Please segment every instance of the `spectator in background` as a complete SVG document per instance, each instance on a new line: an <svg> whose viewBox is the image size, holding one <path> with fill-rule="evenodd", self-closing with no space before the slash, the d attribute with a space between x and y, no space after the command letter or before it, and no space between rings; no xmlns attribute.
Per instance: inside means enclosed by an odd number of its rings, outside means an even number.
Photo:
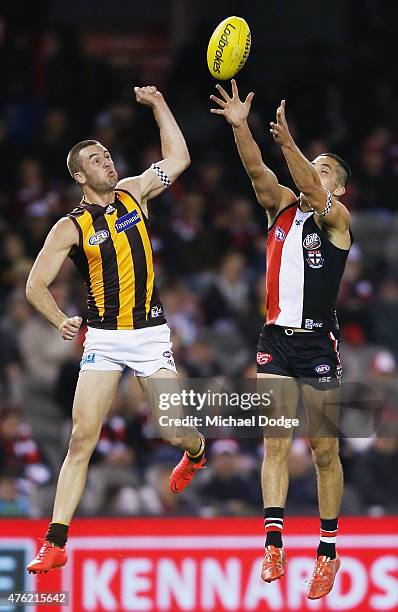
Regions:
<svg viewBox="0 0 398 612"><path fill-rule="evenodd" d="M266 227L266 219L264 215L263 220L263 226L261 229L254 218L254 207L250 199L243 196L239 196L232 199L224 210L216 216L214 221L217 228L217 247L220 254L234 250L241 253L246 259L250 265L254 266L257 259L257 243L264 235Z"/></svg>
<svg viewBox="0 0 398 612"><path fill-rule="evenodd" d="M239 515L250 514L261 508L261 501L258 493L259 487L253 475L244 468L246 464L238 443L234 440L229 438L215 440L212 444L210 449L211 461L211 467L205 481L199 486L198 490L207 515Z"/></svg>
<svg viewBox="0 0 398 612"><path fill-rule="evenodd" d="M45 460L41 451L32 436L31 427L23 418L20 409L16 407L5 408L0 416L0 472L5 473L19 480L21 484L27 492L32 492L34 488L40 485L47 484L51 479L51 471Z"/></svg>
<svg viewBox="0 0 398 612"><path fill-rule="evenodd" d="M202 318L197 297L181 283L174 282L163 289L162 294L162 301L166 315L168 324L173 333L177 332L183 346L190 344L197 339L202 323Z"/></svg>
<svg viewBox="0 0 398 612"><path fill-rule="evenodd" d="M239 319L244 318L248 313L250 298L250 292L251 288L247 276L247 263L245 257L237 251L233 251L224 256L220 266L219 272L210 286L203 299L203 305L207 324L215 329L232 331L236 330Z"/></svg>
<svg viewBox="0 0 398 612"><path fill-rule="evenodd" d="M68 123L68 117L64 109L55 107L48 110L44 118L43 125L40 136L31 148L40 160L41 164L45 169L47 177L50 177L52 182L66 181L68 178L68 174L65 161L65 156L75 140L71 127Z"/></svg>
<svg viewBox="0 0 398 612"><path fill-rule="evenodd" d="M194 378L210 378L218 375L222 373L222 369L216 356L214 348L209 339L202 337L195 341L188 347L185 355L184 364L187 370L189 377Z"/></svg>
<svg viewBox="0 0 398 612"><path fill-rule="evenodd" d="M35 509L31 505L27 496L19 492L15 481L12 476L2 475L0 478L0 517L31 517L36 515Z"/></svg>
<svg viewBox="0 0 398 612"><path fill-rule="evenodd" d="M374 293L374 289L372 284L368 279L364 277L364 270L361 251L357 244L353 244L349 253L341 284L337 302L339 314L339 322L341 327L344 340L351 341L355 344L363 343L368 339L370 329L371 321L369 309Z"/></svg>
<svg viewBox="0 0 398 612"><path fill-rule="evenodd" d="M22 326L18 330L18 335L22 357L26 373L32 383L36 386L40 386L48 392L52 393L55 385L59 368L62 362L70 357L73 352L73 344L64 341L57 329L41 316L36 315L27 303L25 297L21 295L19 299L19 308L28 314ZM51 291L60 308L74 315L76 311L73 305L69 304L69 286L60 282L51 286ZM9 314L14 318L14 313Z"/></svg>
<svg viewBox="0 0 398 612"><path fill-rule="evenodd" d="M199 193L191 192L184 195L179 202L178 211L171 223L170 232L166 240L165 257L171 272L180 277L184 277L193 282L200 282L200 277L215 266L214 255L216 248L214 234L211 226L204 224L203 219L204 199Z"/></svg>
<svg viewBox="0 0 398 612"><path fill-rule="evenodd" d="M10 217L14 220L23 219L26 211L33 202L40 200L45 196L45 186L41 164L37 159L27 158L21 161L19 168L18 186L15 194L13 198L12 206L9 211Z"/></svg>
<svg viewBox="0 0 398 612"><path fill-rule="evenodd" d="M371 340L383 345L391 350L398 359L398 282L396 278L386 278L381 284L378 295L372 304L370 310L372 325L372 331Z"/></svg>
<svg viewBox="0 0 398 612"><path fill-rule="evenodd" d="M313 461L309 448L304 438L298 438L293 441L289 455L289 487L287 501L287 505L290 513L298 515L311 515L316 513L317 509L317 487L316 478Z"/></svg>
<svg viewBox="0 0 398 612"><path fill-rule="evenodd" d="M398 443L396 437L379 437L379 435L374 439L371 447L356 455L353 460L354 464L352 468L353 478L364 505L370 515L375 516L398 512Z"/></svg>

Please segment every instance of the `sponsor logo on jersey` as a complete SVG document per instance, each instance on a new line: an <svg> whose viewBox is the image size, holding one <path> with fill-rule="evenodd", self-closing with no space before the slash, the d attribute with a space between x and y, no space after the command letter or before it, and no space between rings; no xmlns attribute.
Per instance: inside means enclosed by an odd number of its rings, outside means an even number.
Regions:
<svg viewBox="0 0 398 612"><path fill-rule="evenodd" d="M336 369L336 377L339 381L341 379L343 374L342 368L339 364Z"/></svg>
<svg viewBox="0 0 398 612"><path fill-rule="evenodd" d="M286 233L285 232L280 226L276 226L275 230L274 231L275 239L278 241L284 241L286 237Z"/></svg>
<svg viewBox="0 0 398 612"><path fill-rule="evenodd" d="M154 318L158 317L162 315L163 315L163 310L162 306L153 306L151 309L151 317Z"/></svg>
<svg viewBox="0 0 398 612"><path fill-rule="evenodd" d="M325 260L322 256L322 255L321 251L317 250L312 250L314 251L308 251L306 260L308 264L311 268L317 269L322 268L323 265Z"/></svg>
<svg viewBox="0 0 398 612"><path fill-rule="evenodd" d="M258 365L263 366L272 361L273 357L271 354L263 352L257 352L256 360Z"/></svg>
<svg viewBox="0 0 398 612"><path fill-rule="evenodd" d="M116 220L115 225L116 231L119 233L123 232L129 229L134 226L142 220L137 210L135 210L130 212Z"/></svg>
<svg viewBox="0 0 398 612"><path fill-rule="evenodd" d="M100 230L95 233L95 234L91 235L89 239L88 240L89 245L94 246L102 244L108 238L110 234L108 230L104 229L105 230Z"/></svg>
<svg viewBox="0 0 398 612"><path fill-rule="evenodd" d="M305 249L312 250L318 249L321 245L321 240L318 234L316 233L311 233L306 236L303 241L303 245Z"/></svg>
<svg viewBox="0 0 398 612"><path fill-rule="evenodd" d="M80 367L87 363L94 363L95 361L95 353L90 353L83 357L83 358L80 363Z"/></svg>
<svg viewBox="0 0 398 612"><path fill-rule="evenodd" d="M116 209L114 206L110 205L109 204L105 210L105 214L109 214L113 213Z"/></svg>
<svg viewBox="0 0 398 612"><path fill-rule="evenodd" d="M315 367L315 372L318 374L325 374L330 372L331 368L331 366L327 364L321 364Z"/></svg>
<svg viewBox="0 0 398 612"><path fill-rule="evenodd" d="M305 319L305 329L308 329L319 328L323 327L323 322L319 322L315 321L312 319Z"/></svg>
<svg viewBox="0 0 398 612"><path fill-rule="evenodd" d="M168 358L172 357L172 355L171 351L166 351L164 352L163 353L163 357Z"/></svg>
<svg viewBox="0 0 398 612"><path fill-rule="evenodd" d="M325 376L323 377L319 377L318 380L319 383L327 383L331 382L331 376Z"/></svg>

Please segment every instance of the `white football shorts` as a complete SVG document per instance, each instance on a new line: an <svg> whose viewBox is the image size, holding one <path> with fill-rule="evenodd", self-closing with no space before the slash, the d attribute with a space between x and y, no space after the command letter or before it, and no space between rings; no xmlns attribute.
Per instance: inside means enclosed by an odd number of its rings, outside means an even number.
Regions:
<svg viewBox="0 0 398 612"><path fill-rule="evenodd" d="M136 376L147 377L163 368L177 372L172 352L172 344L170 340L170 329L166 323L158 326L132 330L111 330L88 327L83 345L84 350L80 366L81 371L89 370L108 371L112 370L121 371L127 366L132 369Z"/></svg>

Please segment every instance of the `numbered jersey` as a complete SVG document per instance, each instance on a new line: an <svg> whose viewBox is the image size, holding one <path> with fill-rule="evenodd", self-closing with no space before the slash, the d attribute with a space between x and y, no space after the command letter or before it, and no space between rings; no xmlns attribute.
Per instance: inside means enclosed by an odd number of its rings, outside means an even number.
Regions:
<svg viewBox="0 0 398 612"><path fill-rule="evenodd" d="M83 200L80 206L73 210L69 215L79 231L79 245L71 249L69 254L82 276L87 287L88 297L88 325L95 328L112 329L135 329L164 324L163 309L155 283L153 259L148 223L138 203L129 193L116 189L114 202L106 207L87 203Z"/></svg>
<svg viewBox="0 0 398 612"><path fill-rule="evenodd" d="M267 324L321 331L335 331L338 327L335 308L337 296L349 251L338 248L331 243L324 231L323 233L315 222L313 212L302 212L298 200L280 212L268 230L267 249L266 296Z"/></svg>

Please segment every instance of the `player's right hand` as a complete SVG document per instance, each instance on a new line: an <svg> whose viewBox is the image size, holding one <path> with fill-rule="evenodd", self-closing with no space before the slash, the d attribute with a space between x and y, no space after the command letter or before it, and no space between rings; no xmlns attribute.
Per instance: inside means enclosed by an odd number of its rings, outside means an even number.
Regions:
<svg viewBox="0 0 398 612"><path fill-rule="evenodd" d="M218 104L222 108L212 109L210 111L211 113L223 115L228 122L235 127L239 127L247 118L250 111L251 103L254 96L253 92L249 93L244 102L240 101L238 89L235 79L231 79L232 91L232 99L220 84L215 85L218 91L223 98L223 100L213 95L210 96L210 99Z"/></svg>
<svg viewBox="0 0 398 612"><path fill-rule="evenodd" d="M64 340L72 340L76 336L82 323L82 318L78 316L67 318L60 324L59 328L61 335Z"/></svg>

